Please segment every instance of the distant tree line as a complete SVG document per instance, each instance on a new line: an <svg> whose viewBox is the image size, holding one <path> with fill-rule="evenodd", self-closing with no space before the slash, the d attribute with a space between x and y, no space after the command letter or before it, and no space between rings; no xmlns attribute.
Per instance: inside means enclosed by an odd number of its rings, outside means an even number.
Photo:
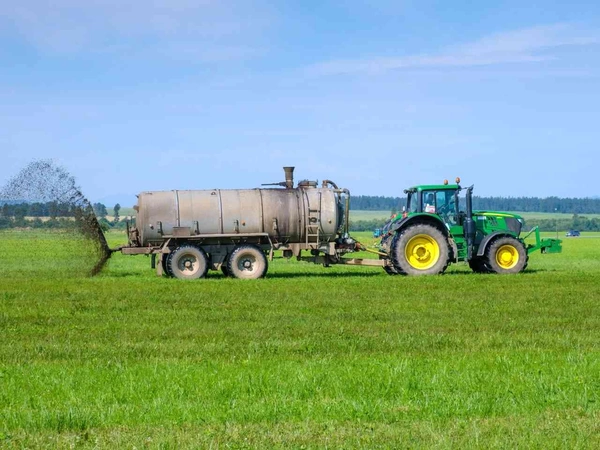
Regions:
<svg viewBox="0 0 600 450"><path fill-rule="evenodd" d="M402 207L406 206L406 198L378 196L368 196L360 195L358 196L352 196L350 200L351 210L389 211L401 211Z"/></svg>
<svg viewBox="0 0 600 450"><path fill-rule="evenodd" d="M483 197L473 196L473 208L481 210L510 211L533 212L579 214L600 214L600 198L566 198L550 197L546 198L530 197ZM360 195L351 197L351 210L373 210L399 212L406 204L406 198L397 197L369 196Z"/></svg>
<svg viewBox="0 0 600 450"><path fill-rule="evenodd" d="M48 217L52 218L63 217L74 217L78 208L72 204L51 201L49 202L7 202L2 204L0 208L0 216L5 217L14 217L18 218L25 217ZM95 214L98 218L105 218L108 214L107 207L101 203L93 203L92 207ZM119 217L119 213L121 206L117 203L113 209L114 217Z"/></svg>
<svg viewBox="0 0 600 450"><path fill-rule="evenodd" d="M582 231L600 231L600 219L596 218L589 218L576 214L574 214L571 219L530 219L526 221L526 229L530 229L538 225L541 231L563 231L572 229Z"/></svg>
<svg viewBox="0 0 600 450"><path fill-rule="evenodd" d="M73 226L73 220L78 214L79 208L74 205L68 203L50 202L6 202L0 208L0 229L7 228L43 228L47 229L60 228L68 228ZM121 207L117 202L113 209L113 221L107 220L108 211L105 205L101 203L93 203L92 208L99 222L104 230L112 228L122 229L126 227L126 220L120 220L119 214Z"/></svg>
<svg viewBox="0 0 600 450"><path fill-rule="evenodd" d="M555 213L580 214L600 214L600 198L566 198L550 197L546 198L530 197L473 197L473 205L475 209L484 210L509 211L532 212Z"/></svg>
<svg viewBox="0 0 600 450"><path fill-rule="evenodd" d="M534 227L539 226L540 230L550 232L558 231L563 232L567 230L574 229L581 231L600 231L600 219L596 218L589 218L575 214L571 218L549 219L530 219L526 221L524 231L528 231ZM381 228L385 224L385 220L380 220L374 219L372 220L364 220L354 221L350 220L350 231L372 231L377 228Z"/></svg>

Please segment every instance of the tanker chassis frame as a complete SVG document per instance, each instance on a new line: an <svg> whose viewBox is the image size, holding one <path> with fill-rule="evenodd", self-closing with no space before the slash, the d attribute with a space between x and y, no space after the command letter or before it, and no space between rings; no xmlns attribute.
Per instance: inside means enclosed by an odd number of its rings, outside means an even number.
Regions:
<svg viewBox="0 0 600 450"><path fill-rule="evenodd" d="M340 248L340 244L333 242L325 243L318 247L313 244L296 243L290 244L274 243L268 233L250 233L248 234L211 234L192 236L165 236L165 241L161 246L141 247L122 247L118 249L123 255L149 255L151 259L151 267L155 269L158 276L167 275L171 276L166 264L169 254L178 249L188 245L201 248L206 253L210 255L209 269L220 270L227 275L231 274L227 264L227 257L239 248L253 247L268 255L268 261L273 261L275 252L282 251L284 259L295 257L296 260L321 264L326 267L337 264L384 267L388 262L382 259L354 258L344 258L339 254L355 251L355 244L346 244L345 248ZM310 251L313 256L303 256L301 251Z"/></svg>
<svg viewBox="0 0 600 450"><path fill-rule="evenodd" d="M207 269L220 270L226 275L233 275L239 278L259 278L257 270L263 277L268 267L253 268L259 258L252 250L256 249L267 255L268 261L273 261L275 251L282 251L284 259L295 257L296 260L321 264L326 267L336 264L371 266L383 267L389 262L383 259L353 258L342 258L342 254L358 250L357 245L351 238L344 238L329 242L318 243L284 243L274 242L268 233L228 234L192 234L164 236L165 240L160 246L137 247L127 246L115 249L126 255L149 255L151 259L151 267L156 270L158 276L166 275L173 276L167 265L168 256L175 251L182 248L193 247L201 248L203 252L209 255ZM245 249L246 254L241 257L240 267L246 266L246 270L238 273L230 268L227 260L240 249ZM310 251L313 256L303 256L302 251ZM244 261L244 256L251 259Z"/></svg>

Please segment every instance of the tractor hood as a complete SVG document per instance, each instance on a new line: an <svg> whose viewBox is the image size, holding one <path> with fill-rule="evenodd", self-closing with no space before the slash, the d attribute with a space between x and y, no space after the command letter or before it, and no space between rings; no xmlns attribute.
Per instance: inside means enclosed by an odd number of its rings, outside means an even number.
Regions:
<svg viewBox="0 0 600 450"><path fill-rule="evenodd" d="M479 210L475 210L473 213L473 219L476 221L486 221L489 228L498 230L507 229L513 232L518 236L523 228L525 221L521 215L503 212Z"/></svg>

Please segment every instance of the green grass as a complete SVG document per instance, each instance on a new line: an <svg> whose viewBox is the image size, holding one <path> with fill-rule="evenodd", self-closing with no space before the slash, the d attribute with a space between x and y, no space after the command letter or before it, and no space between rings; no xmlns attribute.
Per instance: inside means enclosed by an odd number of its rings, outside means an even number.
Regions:
<svg viewBox="0 0 600 450"><path fill-rule="evenodd" d="M155 277L147 257L115 255L104 272L96 278L85 277L90 251L66 235L25 231L0 234L0 447L69 448L231 448L473 448L599 448L600 354L599 346L600 238L565 239L562 255L532 255L527 272L512 276L475 275L463 265L452 266L446 275L421 278L391 277L378 268L328 267L277 259L270 265L268 279L243 282L212 273L207 279L190 282ZM114 233L108 238L116 246L125 235ZM369 232L358 236L370 243Z"/></svg>

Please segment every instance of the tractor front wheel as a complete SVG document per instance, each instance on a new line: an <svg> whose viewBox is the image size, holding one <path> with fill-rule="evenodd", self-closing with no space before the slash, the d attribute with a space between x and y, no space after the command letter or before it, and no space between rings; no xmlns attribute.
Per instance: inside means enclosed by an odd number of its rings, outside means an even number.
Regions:
<svg viewBox="0 0 600 450"><path fill-rule="evenodd" d="M441 231L433 226L425 224L418 224L409 227L403 230L394 237L392 244L392 257L395 268L400 273L408 275L431 275L443 273L449 264L449 245L447 239Z"/></svg>
<svg viewBox="0 0 600 450"><path fill-rule="evenodd" d="M497 239L493 241L486 251L486 264L493 272L501 274L510 274L522 272L526 268L528 259L527 253L525 248L521 241L513 237L506 236Z"/></svg>

